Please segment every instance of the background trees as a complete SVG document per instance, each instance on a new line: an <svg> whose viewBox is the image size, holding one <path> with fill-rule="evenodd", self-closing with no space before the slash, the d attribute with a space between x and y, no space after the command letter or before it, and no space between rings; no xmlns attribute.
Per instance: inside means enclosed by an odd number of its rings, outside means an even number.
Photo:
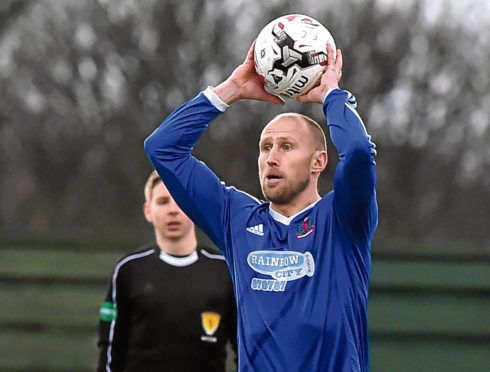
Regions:
<svg viewBox="0 0 490 372"><path fill-rule="evenodd" d="M489 39L489 6L484 0L470 2L413 0L402 4L387 0L350 1L346 2L270 1L263 4L233 0L181 1L172 0L26 1L3 1L0 12L0 233L37 233L140 234L149 232L139 209L143 200L142 185L151 168L142 148L143 140L172 109L208 85L219 84L243 58L252 40L269 20L286 13L306 13L325 23L344 52L346 63L342 86L356 93L360 112L378 148L380 224L376 239L409 239L413 241L489 241L490 199L490 142ZM256 142L261 126L281 109L258 102L238 103L213 124L196 147L195 154L211 166L225 182L260 196L256 174ZM290 102L285 108L321 118L320 108ZM322 180L323 191L330 189L334 160ZM330 145L331 159L335 159L334 148Z"/></svg>

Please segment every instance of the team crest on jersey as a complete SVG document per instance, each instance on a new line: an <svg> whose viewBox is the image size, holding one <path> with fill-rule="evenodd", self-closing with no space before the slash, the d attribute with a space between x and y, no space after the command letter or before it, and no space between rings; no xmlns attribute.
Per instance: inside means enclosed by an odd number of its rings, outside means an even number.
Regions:
<svg viewBox="0 0 490 372"><path fill-rule="evenodd" d="M306 276L312 277L315 270L315 265L313 257L310 252L303 253L292 251L261 250L249 253L247 260L250 267L256 272L266 275L270 275L273 279L252 278L251 286L252 290L265 291L281 292L285 290L288 281L296 280Z"/></svg>
<svg viewBox="0 0 490 372"><path fill-rule="evenodd" d="M221 314L214 312L201 312L201 321L202 327L206 335L202 335L201 338L202 341L211 342L217 342L217 337L214 336L219 326L221 318Z"/></svg>
<svg viewBox="0 0 490 372"><path fill-rule="evenodd" d="M299 238L303 238L309 235L314 231L315 227L314 220L313 218L308 216L304 219L302 223L297 225L296 233L296 237Z"/></svg>

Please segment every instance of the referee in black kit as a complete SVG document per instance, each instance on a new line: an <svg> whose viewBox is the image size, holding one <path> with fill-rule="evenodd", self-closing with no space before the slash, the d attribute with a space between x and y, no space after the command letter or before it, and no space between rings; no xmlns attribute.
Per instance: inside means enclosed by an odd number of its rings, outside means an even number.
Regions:
<svg viewBox="0 0 490 372"><path fill-rule="evenodd" d="M155 170L148 178L145 188L144 216L155 228L156 244L126 255L119 260L114 268L106 298L100 310L99 333L99 355L97 371L184 371L189 372L217 371L224 372L226 368L226 345L229 340L236 347L236 310L229 272L222 256L210 253L208 249L198 246L193 223L176 204Z"/></svg>

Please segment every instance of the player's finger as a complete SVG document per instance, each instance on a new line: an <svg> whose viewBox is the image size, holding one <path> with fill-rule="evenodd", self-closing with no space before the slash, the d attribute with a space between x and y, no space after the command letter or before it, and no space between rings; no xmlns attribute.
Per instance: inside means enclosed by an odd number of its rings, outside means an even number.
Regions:
<svg viewBox="0 0 490 372"><path fill-rule="evenodd" d="M343 66L343 55L341 49L337 49L336 52L336 57L335 66L341 73Z"/></svg>
<svg viewBox="0 0 490 372"><path fill-rule="evenodd" d="M254 60L254 51L256 40L254 40L247 54L246 61L249 60Z"/></svg>
<svg viewBox="0 0 490 372"><path fill-rule="evenodd" d="M253 97L253 99L254 99L271 103L276 104L284 104L284 99L274 94L270 93L267 91L262 87L259 91L257 91Z"/></svg>
<svg viewBox="0 0 490 372"><path fill-rule="evenodd" d="M326 50L327 48L327 65L333 65L335 61L334 56L334 54L331 46L330 43L327 43Z"/></svg>
<svg viewBox="0 0 490 372"><path fill-rule="evenodd" d="M286 102L280 97L269 93L268 92L265 100L270 103L277 104L283 104Z"/></svg>
<svg viewBox="0 0 490 372"><path fill-rule="evenodd" d="M308 92L307 94L301 95L296 97L299 102L304 103L309 103L308 98Z"/></svg>

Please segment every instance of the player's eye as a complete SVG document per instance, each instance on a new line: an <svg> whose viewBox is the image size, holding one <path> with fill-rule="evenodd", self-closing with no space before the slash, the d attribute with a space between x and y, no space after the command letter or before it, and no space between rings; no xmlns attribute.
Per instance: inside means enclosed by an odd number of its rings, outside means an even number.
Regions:
<svg viewBox="0 0 490 372"><path fill-rule="evenodd" d="M283 146L284 150L290 150L292 149L292 145L290 144L284 144Z"/></svg>
<svg viewBox="0 0 490 372"><path fill-rule="evenodd" d="M161 198L157 199L157 204L160 205L164 205L169 203L169 199L167 198Z"/></svg>
<svg viewBox="0 0 490 372"><path fill-rule="evenodd" d="M266 144L262 146L262 150L268 152L272 149L272 145L268 144Z"/></svg>

